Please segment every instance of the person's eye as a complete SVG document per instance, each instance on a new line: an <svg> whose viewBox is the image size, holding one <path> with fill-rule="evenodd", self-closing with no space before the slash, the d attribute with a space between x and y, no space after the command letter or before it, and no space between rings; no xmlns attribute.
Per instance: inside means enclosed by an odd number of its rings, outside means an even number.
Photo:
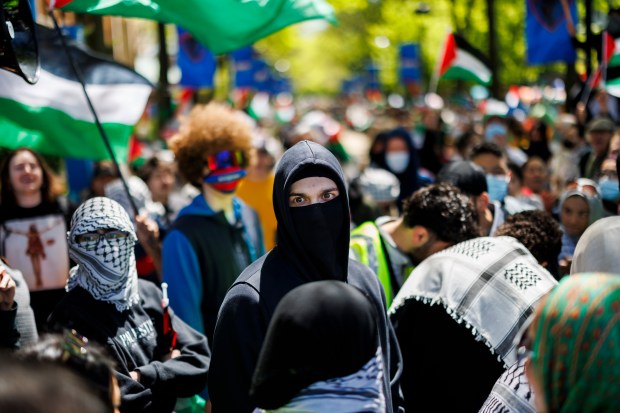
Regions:
<svg viewBox="0 0 620 413"><path fill-rule="evenodd" d="M327 200L331 200L338 196L338 193L336 192L327 192L323 194L323 199Z"/></svg>
<svg viewBox="0 0 620 413"><path fill-rule="evenodd" d="M305 198L300 196L294 196L289 198L289 205L292 206L299 206L303 204L305 202Z"/></svg>
<svg viewBox="0 0 620 413"><path fill-rule="evenodd" d="M97 234L84 234L77 236L76 239L79 243L89 243L97 241L99 237Z"/></svg>
<svg viewBox="0 0 620 413"><path fill-rule="evenodd" d="M126 237L126 235L124 232L118 231L113 231L115 232L110 232L106 234L106 238L109 240L117 240L122 239Z"/></svg>

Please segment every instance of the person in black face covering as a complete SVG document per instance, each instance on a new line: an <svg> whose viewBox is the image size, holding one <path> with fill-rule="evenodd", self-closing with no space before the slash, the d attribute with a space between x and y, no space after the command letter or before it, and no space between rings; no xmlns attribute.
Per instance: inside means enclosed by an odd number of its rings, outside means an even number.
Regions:
<svg viewBox="0 0 620 413"><path fill-rule="evenodd" d="M302 141L287 150L277 166L273 195L274 209L278 223L276 247L244 270L229 290L220 309L214 335L212 360L210 368L209 391L214 413L226 412L237 413L252 412L254 408L249 398L250 384L269 323L281 298L292 289L309 282L325 280L343 281L363 291L377 309L380 341L385 373L383 381L387 412L393 412L392 399L390 392L390 357L396 360L399 350L393 338L393 331L386 318L385 297L377 277L365 266L348 258L350 217L344 175L336 158L325 148L313 142Z"/></svg>

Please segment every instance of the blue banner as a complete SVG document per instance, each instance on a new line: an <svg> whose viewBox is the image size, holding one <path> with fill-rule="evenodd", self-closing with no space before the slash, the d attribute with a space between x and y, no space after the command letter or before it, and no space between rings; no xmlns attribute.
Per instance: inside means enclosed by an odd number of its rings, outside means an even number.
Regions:
<svg viewBox="0 0 620 413"><path fill-rule="evenodd" d="M66 175L69 188L69 192L68 196L69 200L77 204L81 202L81 197L82 192L87 191L90 187L93 175L94 162L89 160L65 158L65 163Z"/></svg>
<svg viewBox="0 0 620 413"><path fill-rule="evenodd" d="M527 7L526 28L527 52L527 60L529 65L544 64L554 62L575 63L576 55L567 27L567 19L562 4L562 0L526 0ZM573 24L577 22L577 11L576 0L567 0Z"/></svg>
<svg viewBox="0 0 620 413"><path fill-rule="evenodd" d="M401 82L406 85L413 83L420 83L421 79L420 64L420 52L419 45L415 43L409 43L400 45L400 69L399 73Z"/></svg>
<svg viewBox="0 0 620 413"><path fill-rule="evenodd" d="M371 90L378 91L380 90L379 75L379 69L374 63L370 63L366 69L367 71L366 90Z"/></svg>
<svg viewBox="0 0 620 413"><path fill-rule="evenodd" d="M259 58L255 58L252 63L253 73L253 86L257 91L271 93L272 91L272 81L273 77L269 66L263 59Z"/></svg>
<svg viewBox="0 0 620 413"><path fill-rule="evenodd" d="M364 89L365 82L364 77L360 75L356 75L342 81L341 88L341 92L345 95L349 95L359 93L363 93Z"/></svg>
<svg viewBox="0 0 620 413"><path fill-rule="evenodd" d="M177 62L182 74L179 84L182 86L192 88L212 88L214 84L214 76L217 65L214 54L196 40L186 31L177 26L179 42L179 48Z"/></svg>
<svg viewBox="0 0 620 413"><path fill-rule="evenodd" d="M254 51L252 46L248 46L231 53L234 62L235 74L235 78L234 83L237 88L254 88Z"/></svg>

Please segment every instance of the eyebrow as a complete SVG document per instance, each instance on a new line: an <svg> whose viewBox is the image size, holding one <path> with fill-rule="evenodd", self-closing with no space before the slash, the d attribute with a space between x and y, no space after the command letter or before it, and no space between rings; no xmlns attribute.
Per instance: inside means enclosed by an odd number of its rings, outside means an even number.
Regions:
<svg viewBox="0 0 620 413"><path fill-rule="evenodd" d="M331 187L333 188L329 188L322 191L321 193L324 193L334 191L338 191L338 188L336 187ZM289 197L294 196L305 196L308 194L300 193L291 193L290 192Z"/></svg>

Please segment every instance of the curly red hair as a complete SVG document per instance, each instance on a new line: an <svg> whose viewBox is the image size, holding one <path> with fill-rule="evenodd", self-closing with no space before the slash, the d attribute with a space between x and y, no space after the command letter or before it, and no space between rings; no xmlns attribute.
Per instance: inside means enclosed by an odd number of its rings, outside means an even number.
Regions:
<svg viewBox="0 0 620 413"><path fill-rule="evenodd" d="M191 184L200 188L207 157L226 150L238 150L242 152L246 161L250 158L250 153L252 148L250 128L233 110L224 105L212 102L206 105L198 105L194 107L187 118L183 120L179 132L169 141L169 146L175 155L181 175Z"/></svg>

